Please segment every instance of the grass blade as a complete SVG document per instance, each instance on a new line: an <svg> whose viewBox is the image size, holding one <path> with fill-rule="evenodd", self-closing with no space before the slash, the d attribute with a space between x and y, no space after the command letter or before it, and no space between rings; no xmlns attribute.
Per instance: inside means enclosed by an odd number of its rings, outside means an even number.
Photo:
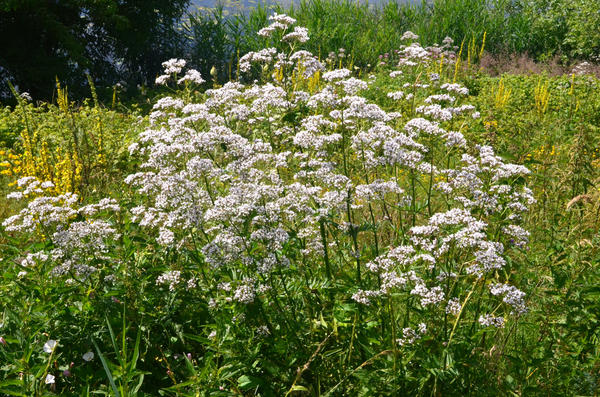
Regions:
<svg viewBox="0 0 600 397"><path fill-rule="evenodd" d="M120 394L117 387L115 383L112 375L108 367L108 365L106 361L95 340L92 337L92 342L94 345L100 359L102 363L104 369L107 375L110 384L116 397L120 397Z"/></svg>

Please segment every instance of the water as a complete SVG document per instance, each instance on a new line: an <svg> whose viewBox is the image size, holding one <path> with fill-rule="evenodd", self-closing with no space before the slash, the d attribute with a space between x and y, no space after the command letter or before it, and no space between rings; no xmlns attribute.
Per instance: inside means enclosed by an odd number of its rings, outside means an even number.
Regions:
<svg viewBox="0 0 600 397"><path fill-rule="evenodd" d="M247 12L256 6L260 2L256 0L222 0L226 13ZM204 10L212 8L218 4L218 0L191 0L190 11L198 9ZM300 0L261 0L260 4L280 4L285 8L290 6L293 3L298 4ZM390 0L357 0L363 3L367 2L370 4L375 6L383 4ZM410 2L416 0L404 0Z"/></svg>
<svg viewBox="0 0 600 397"><path fill-rule="evenodd" d="M220 2L224 5L224 9L229 12L247 12L256 6L259 2L254 0L223 0ZM199 9L209 9L215 7L219 2L215 0L192 0L190 7L192 10ZM280 4L287 8L292 3L297 3L299 0L262 0L259 4Z"/></svg>

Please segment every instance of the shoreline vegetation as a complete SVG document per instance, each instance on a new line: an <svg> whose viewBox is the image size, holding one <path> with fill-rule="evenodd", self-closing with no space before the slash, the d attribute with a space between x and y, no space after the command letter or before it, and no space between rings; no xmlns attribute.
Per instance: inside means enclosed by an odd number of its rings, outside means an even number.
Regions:
<svg viewBox="0 0 600 397"><path fill-rule="evenodd" d="M378 11L359 3L340 0L312 0L290 9L260 7L243 15L224 17L223 8L192 15L182 26L190 44L184 58L165 59L152 79L134 89L126 83L101 86L88 74L80 92L56 75L51 100L33 96L20 85L6 84L14 104L0 109L0 395L23 396L438 396L491 395L530 396L597 396L600 391L600 84L593 44L581 51L573 33L578 29L569 8L513 9L525 2L465 0L382 6ZM562 20L566 31L541 29ZM517 45L537 51L515 51Z"/></svg>
<svg viewBox="0 0 600 397"><path fill-rule="evenodd" d="M315 40L305 43L303 47L323 59L343 47L354 66L371 71L379 61L379 56L398 47L404 31L415 31L424 46L440 44L447 35L465 46L473 42L481 43L485 34L485 56L495 61L492 70L511 71L511 64L500 60L520 59L521 71L546 69L552 74L564 71L570 74L573 67L584 61L597 74L600 51L600 20L595 1L539 0L460 0L362 2L353 0L299 0L290 5L273 1L243 4L236 1L218 2L212 7L197 11L184 0L179 0L171 9L161 9L157 20L135 21L130 7L116 5L110 10L114 15L102 18L102 12L79 10L88 26L96 26L101 34L61 19L63 10L47 9L47 15L58 14L53 22L64 34L49 36L42 20L39 35L45 38L47 48L30 47L35 41L24 42L8 41L2 44L7 50L1 59L0 75L2 100L15 103L6 87L7 80L32 94L36 100L52 100L54 77L69 86L72 98L82 99L89 95L90 89L86 75L90 75L102 100L110 102L113 87L118 84L123 95L133 98L147 90L160 72L160 59L182 58L205 76L214 68L221 85L235 75L235 68L240 55L263 48L266 41L255 34L268 24L268 16L275 12L291 15L311 31ZM38 17L28 15L26 5L21 5L0 15L4 20L2 29L3 37L11 37L18 33L20 26ZM145 24L135 30L149 29L148 34L136 36L129 44L120 44L119 38L127 34L118 30L134 24ZM30 65L17 53L23 47L44 67ZM72 45L73 40L88 42L86 50ZM110 18L122 20L122 26L113 22Z"/></svg>

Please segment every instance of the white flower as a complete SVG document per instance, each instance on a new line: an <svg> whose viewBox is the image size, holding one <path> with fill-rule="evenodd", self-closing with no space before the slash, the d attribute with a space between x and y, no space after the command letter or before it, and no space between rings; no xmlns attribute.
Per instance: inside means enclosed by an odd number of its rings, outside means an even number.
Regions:
<svg viewBox="0 0 600 397"><path fill-rule="evenodd" d="M204 83L205 81L201 76L201 75L197 70L191 69L186 72L186 73L184 77L180 78L176 83L181 84L186 81L189 81L193 83L200 84Z"/></svg>
<svg viewBox="0 0 600 397"><path fill-rule="evenodd" d="M169 60L162 63L162 65L164 68L165 74L180 73L185 66L187 62L183 59L178 59L174 58Z"/></svg>
<svg viewBox="0 0 600 397"><path fill-rule="evenodd" d="M487 327L492 326L498 328L504 328L505 324L505 321L503 317L496 317L490 314L484 314L486 315L481 315L478 320L478 321L482 326Z"/></svg>
<svg viewBox="0 0 600 397"><path fill-rule="evenodd" d="M49 340L44 344L43 348L44 352L48 353L52 353L57 344L57 341L55 340Z"/></svg>
<svg viewBox="0 0 600 397"><path fill-rule="evenodd" d="M275 13L275 14L269 17L269 19L283 24L288 26L294 24L297 20L285 14L279 14Z"/></svg>
<svg viewBox="0 0 600 397"><path fill-rule="evenodd" d="M272 61L274 56L277 54L277 50L274 48L267 48L261 50L257 52L250 52L240 58L239 62L240 66L240 71L244 72L248 72L250 70L252 63L256 63L268 65Z"/></svg>
<svg viewBox="0 0 600 397"><path fill-rule="evenodd" d="M452 83L445 83L440 86L441 89L444 89L450 92L454 92L461 95L468 95L469 91L467 88L455 83L451 84Z"/></svg>
<svg viewBox="0 0 600 397"><path fill-rule="evenodd" d="M323 79L330 82L336 80L338 80L346 78L350 76L351 72L350 70L343 68L342 69L338 69L324 73L323 75Z"/></svg>
<svg viewBox="0 0 600 397"><path fill-rule="evenodd" d="M170 75L162 75L158 77L157 77L155 81L156 84L159 85L165 85L170 78Z"/></svg>
<svg viewBox="0 0 600 397"><path fill-rule="evenodd" d="M307 29L303 27L295 27L293 32L286 34L282 39L282 41L297 41L301 43L306 43L309 39L308 33L308 29Z"/></svg>
<svg viewBox="0 0 600 397"><path fill-rule="evenodd" d="M358 292L352 295L352 299L357 302L366 305L370 305L371 302L369 298L376 297L380 295L380 291L368 291L358 290Z"/></svg>
<svg viewBox="0 0 600 397"><path fill-rule="evenodd" d="M47 374L46 378L45 379L45 384L54 384L55 382L55 376L51 374Z"/></svg>
<svg viewBox="0 0 600 397"><path fill-rule="evenodd" d="M253 302L255 298L255 294L254 287L249 284L243 284L238 287L234 293L233 300L245 304L249 304ZM246 280L244 281L248 282L251 280Z"/></svg>
<svg viewBox="0 0 600 397"><path fill-rule="evenodd" d="M387 94L387 98L388 97L395 100L401 100L404 96L405 95L403 91L396 91L392 92L388 92Z"/></svg>
<svg viewBox="0 0 600 397"><path fill-rule="evenodd" d="M160 245L167 246L172 245L174 242L175 235L174 234L171 230L164 228L160 228L159 233L159 238L158 236L157 241Z"/></svg>
<svg viewBox="0 0 600 397"><path fill-rule="evenodd" d="M460 302L457 298L453 298L449 300L445 310L447 311L445 312L449 314L458 315L460 312L462 307Z"/></svg>
<svg viewBox="0 0 600 397"><path fill-rule="evenodd" d="M181 272L179 271L167 271L160 275L157 279L156 284L159 285L165 284L169 284L169 289L170 291L174 291L177 284L179 284L181 280Z"/></svg>
<svg viewBox="0 0 600 397"><path fill-rule="evenodd" d="M401 40L416 40L420 37L409 30L402 35Z"/></svg>
<svg viewBox="0 0 600 397"><path fill-rule="evenodd" d="M90 351L86 352L88 353L84 353L82 357L84 361L88 362L93 360L94 358L94 353Z"/></svg>

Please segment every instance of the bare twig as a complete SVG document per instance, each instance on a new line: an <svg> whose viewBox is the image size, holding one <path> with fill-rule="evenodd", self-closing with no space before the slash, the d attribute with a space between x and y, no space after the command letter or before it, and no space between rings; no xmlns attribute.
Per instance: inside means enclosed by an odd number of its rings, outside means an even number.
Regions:
<svg viewBox="0 0 600 397"><path fill-rule="evenodd" d="M312 362L316 357L320 351L334 332L332 331L318 346L314 353L313 353L309 359L303 366L298 368L296 376L293 383L288 391L285 396L288 396L293 390L296 384L300 379L302 375L309 367Z"/></svg>

